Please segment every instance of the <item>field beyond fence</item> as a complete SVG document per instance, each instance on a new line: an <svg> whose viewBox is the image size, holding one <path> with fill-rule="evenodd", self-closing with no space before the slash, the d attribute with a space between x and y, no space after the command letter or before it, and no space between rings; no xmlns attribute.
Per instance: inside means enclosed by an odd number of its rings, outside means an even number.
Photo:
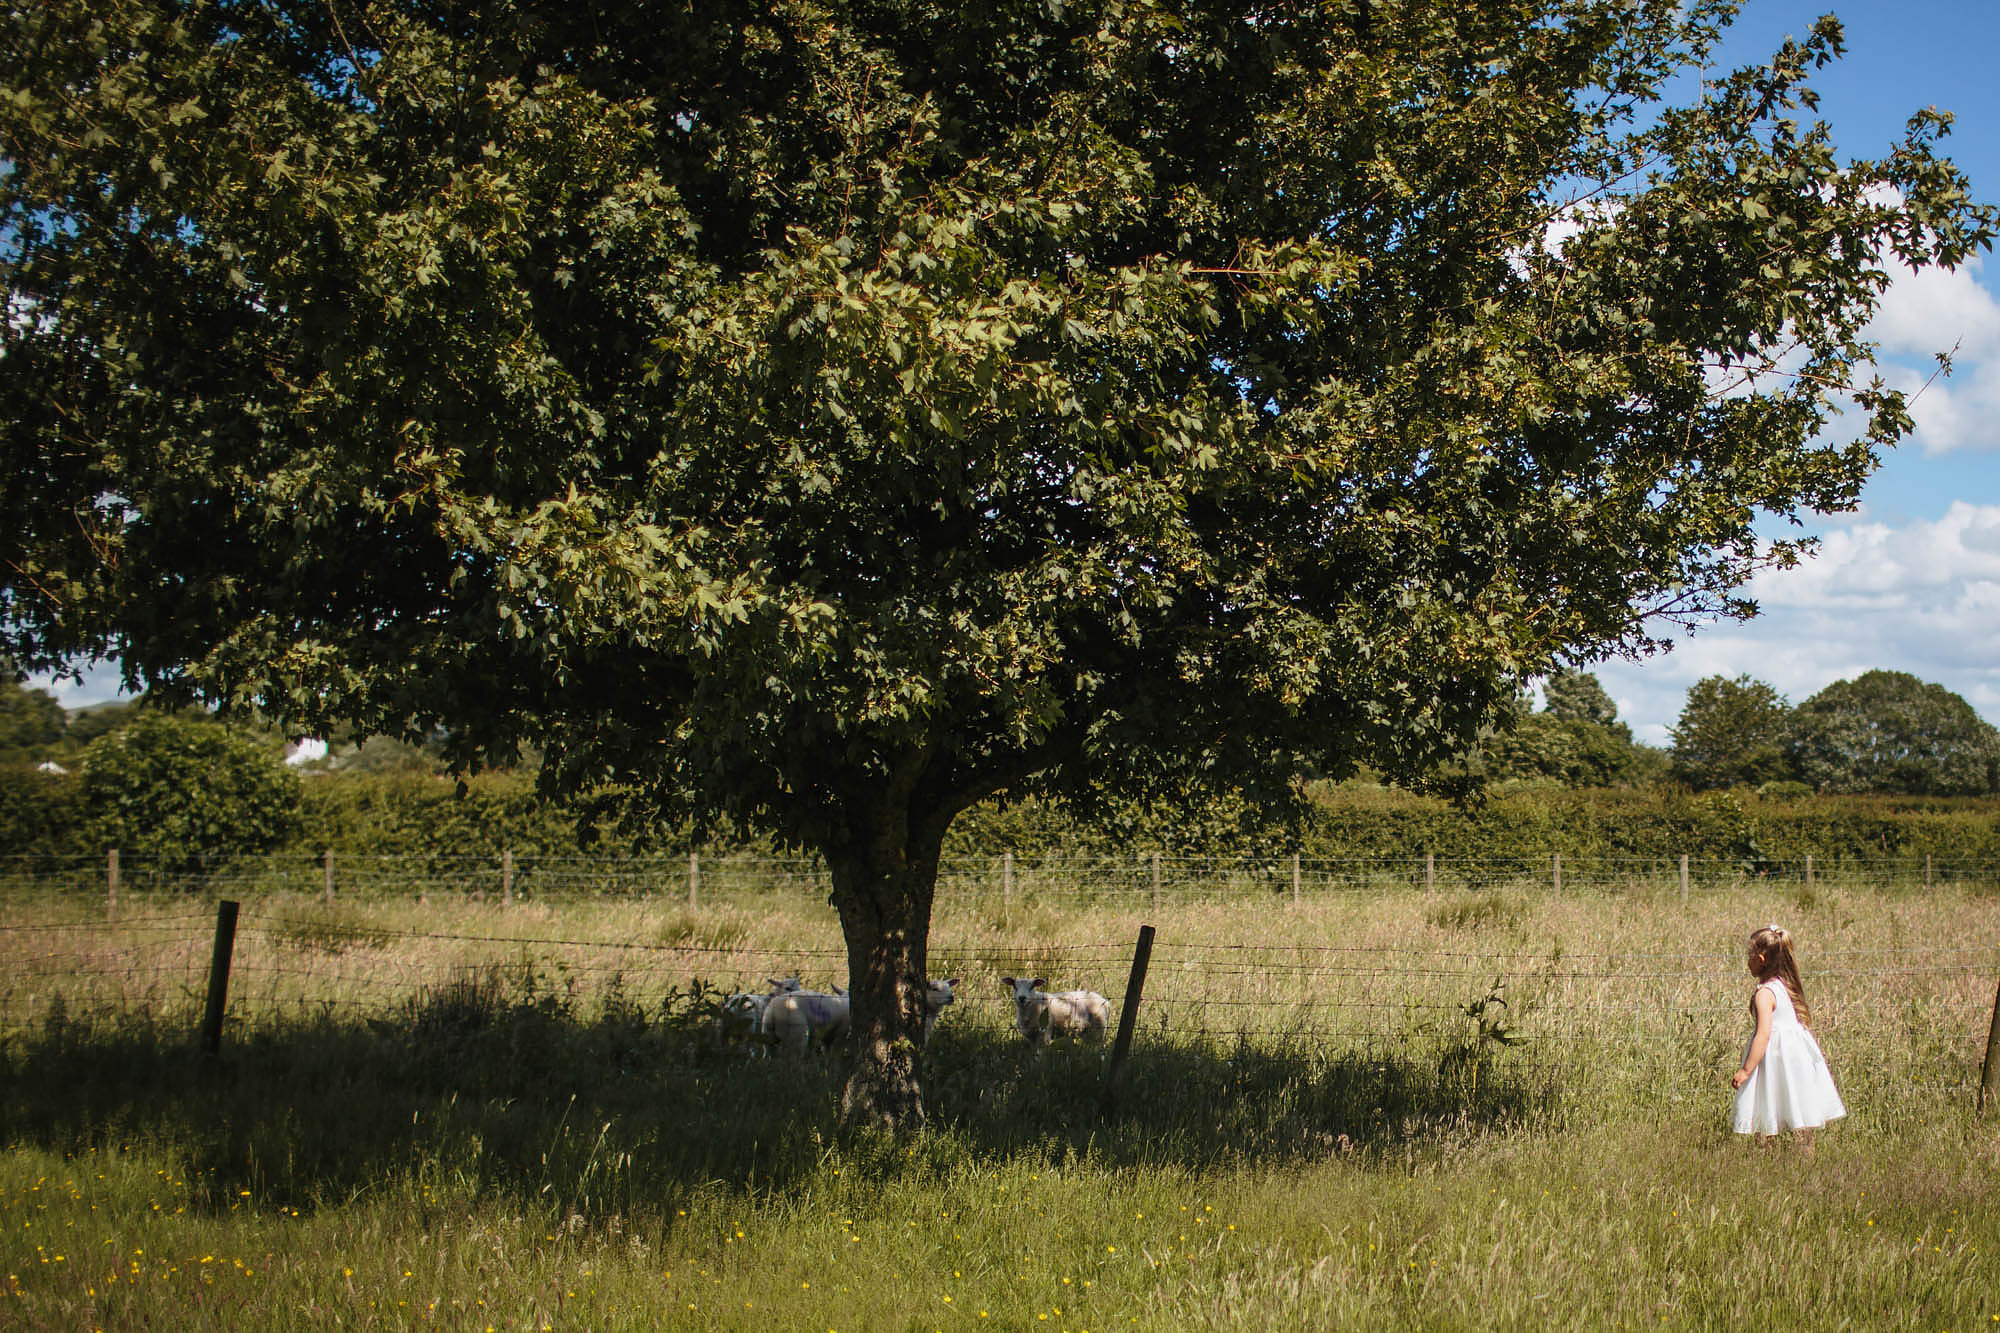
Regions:
<svg viewBox="0 0 2000 1333"><path fill-rule="evenodd" d="M835 1121L842 1057L767 1060L715 1035L719 995L793 973L822 988L847 981L839 930L815 866L766 860L548 861L442 863L368 878L359 864L284 866L258 865L200 886L152 887L129 863L115 903L98 864L11 882L0 915L0 1031L9 1149L0 1195L14 1308L36 1326L973 1327L1543 1326L1552 1298L1583 1324L1716 1327L1780 1318L1947 1327L2000 1315L2000 1157L1974 1105L2000 970L2000 892L1971 876L1871 885L1845 869L1756 875L1582 865L1506 877L1437 858L1356 866L1158 862L954 867L940 880L930 970L962 981L926 1055L930 1129L905 1145L842 1135ZM1749 1030L1743 940L1772 919L1796 933L1814 1021L1852 1111L1809 1163L1792 1150L1753 1162L1726 1132L1727 1079ZM1014 1033L1003 975L1100 990L1119 1006L1140 925L1158 932L1116 1114L1103 1115L1104 1051L1066 1045L1031 1053ZM222 897L239 902L219 1056L197 1053ZM68 1226L124 1257L110 1273L79 1269ZM225 1255L265 1279L202 1271L202 1254Z"/></svg>

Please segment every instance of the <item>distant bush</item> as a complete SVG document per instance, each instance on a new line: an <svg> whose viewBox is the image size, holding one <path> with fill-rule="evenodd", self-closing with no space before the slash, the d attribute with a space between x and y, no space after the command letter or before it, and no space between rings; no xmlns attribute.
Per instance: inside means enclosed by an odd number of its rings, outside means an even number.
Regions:
<svg viewBox="0 0 2000 1333"><path fill-rule="evenodd" d="M1822 865L1895 857L2000 862L2000 801L1972 798L1813 795L1797 783L1779 782L1753 792L1520 787L1468 806L1360 782L1315 788L1300 818L1284 823L1258 822L1239 801L1219 803L1211 817L1184 823L1155 813L1086 823L1060 807L1031 799L975 806L954 823L943 850L948 859L1013 853L1018 861L1135 858L1145 855L1239 857L1275 864L1295 852L1307 860L1406 860L1430 853L1540 874L1555 853L1571 859L1689 857L1733 863L1752 873L1812 856ZM513 852L525 876L536 861L574 857L588 840L575 812L541 800L527 774L499 771L459 781L420 773L324 774L305 779L291 818L278 797L270 817L244 813L240 826L264 831L253 843L272 851L418 859L440 874L461 858ZM103 818L103 796L87 807L78 778L0 768L0 853L96 857L112 845L136 852L160 846L169 827L201 851L235 843L166 819L145 839L139 804L128 804L124 823ZM697 839L688 830L663 826L644 842L604 829L589 846L602 853L778 853L774 845L753 840Z"/></svg>
<svg viewBox="0 0 2000 1333"><path fill-rule="evenodd" d="M518 856L575 854L586 837L575 812L541 800L530 777L518 772L485 773L460 781L446 776L407 771L375 774L333 774L313 777L305 785L298 843L303 850L390 856L459 856L513 850ZM592 840L599 851L633 851L635 843L613 831L601 831ZM689 851L688 838L663 829L650 850L665 852Z"/></svg>
<svg viewBox="0 0 2000 1333"><path fill-rule="evenodd" d="M80 778L74 773L48 773L26 763L0 765L0 854L11 856L66 858L90 852L84 830L86 815Z"/></svg>
<svg viewBox="0 0 2000 1333"><path fill-rule="evenodd" d="M96 845L134 851L150 857L159 869L171 873L197 870L216 857L273 850L288 844L299 831L300 782L275 752L209 718L141 710L123 727L96 739L85 753L82 787L90 834Z"/></svg>

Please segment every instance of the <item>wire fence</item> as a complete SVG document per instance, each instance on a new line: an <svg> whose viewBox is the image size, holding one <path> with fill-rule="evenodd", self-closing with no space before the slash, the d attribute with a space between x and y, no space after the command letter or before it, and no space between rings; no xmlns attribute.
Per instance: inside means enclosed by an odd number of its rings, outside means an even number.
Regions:
<svg viewBox="0 0 2000 1333"><path fill-rule="evenodd" d="M1000 902L1127 905L1224 898L1287 897L1295 899L1369 891L1418 889L1451 893L1527 887L1579 894L1671 890L1688 895L1784 884L1814 890L1860 886L1899 891L1940 888L2000 889L2000 860L1926 853L1776 859L1679 855L1627 856L1564 854L1473 859L1428 853L1399 857L1312 857L1282 852L1259 856L1179 856L1149 852L1127 857L977 855L944 858L937 874L938 901L993 899ZM0 856L0 896L42 892L119 897L199 894L235 898L284 893L357 898L454 896L501 902L606 897L681 900L693 906L748 902L772 894L805 894L823 900L832 886L829 872L817 857L695 853L651 856L554 854L500 850L494 852L375 855L328 852L219 859L150 857L111 850L101 857Z"/></svg>
<svg viewBox="0 0 2000 1333"><path fill-rule="evenodd" d="M1628 1072L1705 1070L1747 1031L1743 961L1711 951L1576 951L1528 945L1459 948L1234 941L1166 933L1154 945L1138 1031L1227 1049L1352 1050L1506 1046L1514 1059L1557 1064L1614 1044L1649 1057L1624 1060ZM836 936L782 947L742 938L611 938L564 930L560 916L516 919L487 912L478 928L424 929L349 921L281 901L245 904L237 921L227 1014L236 1025L287 1015L332 1015L356 1022L405 1023L455 987L475 985L512 999L546 998L584 1020L614 1003L651 1015L711 1002L732 989L763 990L767 978L795 975L822 989L846 980L848 959ZM181 910L129 914L116 921L58 918L0 923L0 1038L132 1012L192 1032L205 1000L216 935L215 912L190 903ZM1832 1048L1868 1052L1873 1078L1920 1078L1939 1060L1967 1066L2000 977L2000 943L1968 942L1911 953L1905 946L1815 950L1809 975L1817 1029ZM1006 977L1043 977L1052 989L1093 989L1120 1006L1134 943L1116 938L1023 941L945 936L930 945L931 975L962 981L948 1025L1005 1040L1013 1018Z"/></svg>

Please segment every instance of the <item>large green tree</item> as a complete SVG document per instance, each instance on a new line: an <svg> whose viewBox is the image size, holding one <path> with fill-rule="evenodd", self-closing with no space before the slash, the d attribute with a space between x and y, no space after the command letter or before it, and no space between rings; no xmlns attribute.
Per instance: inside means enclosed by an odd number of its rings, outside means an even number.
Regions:
<svg viewBox="0 0 2000 1333"><path fill-rule="evenodd" d="M1653 645L1673 621L1750 612L1735 590L1804 543L1761 544L1752 520L1851 507L1881 448L1909 428L1902 398L1853 377L1886 264L1955 264L1989 243L1994 222L1935 148L1946 121L1926 111L1881 158L1843 162L1813 118L1808 74L1840 46L1834 23L1669 109L1657 97L1710 50L1728 0L1079 0L709 3L513 0L468 7L390 0L42 0L0 19L0 223L9 309L0 374L0 563L7 642L32 664L100 651L163 697L261 709L293 730L447 733L465 763L540 745L548 790L658 815L726 816L824 853L848 946L859 1045L844 1104L856 1121L919 1118L921 987L939 841L956 813L994 791L1143 798L1225 783L1280 796L1297 770L1421 775L1468 746L1530 676Z"/></svg>
<svg viewBox="0 0 2000 1333"><path fill-rule="evenodd" d="M1800 777L1822 791L1892 793L1918 795L1982 795L2000 791L2000 731L1982 719L1967 701L1952 691L1904 672L1872 670L1847 681L1837 681L1798 705L1791 720L1790 755Z"/></svg>
<svg viewBox="0 0 2000 1333"><path fill-rule="evenodd" d="M1699 791L1790 778L1791 706L1773 686L1744 674L1731 678L1715 675L1701 679L1691 687L1672 731L1672 776Z"/></svg>

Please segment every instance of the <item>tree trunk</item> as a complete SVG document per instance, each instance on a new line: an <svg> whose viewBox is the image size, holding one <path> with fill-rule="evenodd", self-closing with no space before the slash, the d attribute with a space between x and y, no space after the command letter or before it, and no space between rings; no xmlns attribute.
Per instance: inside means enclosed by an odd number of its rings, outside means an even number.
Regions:
<svg viewBox="0 0 2000 1333"><path fill-rule="evenodd" d="M841 1114L844 1124L902 1131L922 1125L922 1027L926 1004L927 946L941 838L933 837L922 841L886 839L853 856L828 857L833 889L848 952L854 1058L842 1095Z"/></svg>

